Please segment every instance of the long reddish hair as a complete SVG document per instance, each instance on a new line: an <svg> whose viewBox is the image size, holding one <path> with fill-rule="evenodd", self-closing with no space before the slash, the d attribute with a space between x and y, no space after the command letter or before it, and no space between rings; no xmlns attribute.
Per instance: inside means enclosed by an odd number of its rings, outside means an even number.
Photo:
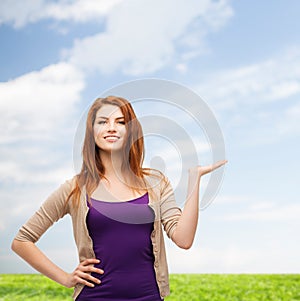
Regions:
<svg viewBox="0 0 300 301"><path fill-rule="evenodd" d="M144 176L149 174L149 169L142 167L144 156L144 144L142 128L140 123L137 119L134 111L130 103L125 98L114 96L110 96L103 98L97 98L92 105L89 110L87 118L85 136L82 151L82 156L83 160L80 173L76 175L76 183L75 187L71 192L67 199L67 203L73 195L72 201L74 206L78 208L82 187L85 186L89 201L91 195L98 185L101 179L105 178L105 169L101 159L99 149L95 142L93 129L97 111L105 104L118 106L125 117L124 118L126 129L126 136L124 140L123 150L122 171L129 171L129 177L127 177L127 182L133 190L140 191L142 189L146 189L146 183L144 179Z"/></svg>

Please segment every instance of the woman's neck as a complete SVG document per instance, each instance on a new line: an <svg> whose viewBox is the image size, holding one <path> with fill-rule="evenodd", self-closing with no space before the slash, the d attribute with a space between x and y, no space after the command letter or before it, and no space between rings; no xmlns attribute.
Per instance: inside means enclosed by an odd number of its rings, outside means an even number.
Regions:
<svg viewBox="0 0 300 301"><path fill-rule="evenodd" d="M121 178L119 177L123 177L122 166L123 161L122 154L121 152L100 152L100 156L103 166L104 164L105 176L107 178L116 177Z"/></svg>

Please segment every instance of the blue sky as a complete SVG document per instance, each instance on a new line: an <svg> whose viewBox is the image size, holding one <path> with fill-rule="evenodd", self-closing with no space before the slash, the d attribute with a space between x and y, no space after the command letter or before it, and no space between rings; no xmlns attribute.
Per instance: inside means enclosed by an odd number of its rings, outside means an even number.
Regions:
<svg viewBox="0 0 300 301"><path fill-rule="evenodd" d="M10 251L10 243L17 230L59 184L74 175L73 156L74 139L82 114L95 98L107 90L128 81L151 78L174 81L196 92L207 104L215 116L222 130L228 159L221 188L211 205L201 212L195 242L191 250L184 251L167 242L170 272L201 273L300 273L300 242L297 238L300 227L299 179L300 93L300 71L299 1L174 1L142 0L79 1L22 1L22 8L18 9L20 1L0 1L0 115L0 161L0 229L1 233L0 256L0 273L30 272L34 271ZM66 217L49 230L40 240L39 245L45 253L59 265L70 271L76 266L77 256L72 234L70 219ZM211 163L211 151L203 131L183 114L174 114L174 109L145 102L142 106L135 105L139 117L162 113L188 133L182 140L182 147L189 139L196 145L199 164ZM177 154L171 144L153 136L146 139L146 165L159 158L177 193L178 203L183 204L185 186L178 187L178 171L181 167L180 155L189 165L192 154ZM166 125L157 123L157 133ZM208 179L204 179L201 194L205 189Z"/></svg>

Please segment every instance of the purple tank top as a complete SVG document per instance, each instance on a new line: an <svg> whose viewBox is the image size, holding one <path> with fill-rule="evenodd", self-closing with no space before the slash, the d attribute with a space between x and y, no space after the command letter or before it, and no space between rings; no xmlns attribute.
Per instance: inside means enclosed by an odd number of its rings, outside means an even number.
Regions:
<svg viewBox="0 0 300 301"><path fill-rule="evenodd" d="M126 202L107 202L93 199L86 220L89 233L93 241L93 246L96 258L102 261L95 266L105 270L103 275L92 273L93 276L100 279L101 283L92 288L85 286L76 300L79 301L144 301L161 301L154 270L154 260L153 249L150 236L153 229L154 214L152 210L148 205L148 192L145 195Z"/></svg>

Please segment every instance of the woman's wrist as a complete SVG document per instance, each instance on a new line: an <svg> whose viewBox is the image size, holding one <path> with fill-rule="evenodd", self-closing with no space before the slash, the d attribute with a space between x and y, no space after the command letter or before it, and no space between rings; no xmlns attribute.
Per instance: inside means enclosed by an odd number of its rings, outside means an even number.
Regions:
<svg viewBox="0 0 300 301"><path fill-rule="evenodd" d="M189 168L188 172L190 177L195 177L199 179L200 179L202 175L198 166L194 166L196 167Z"/></svg>
<svg viewBox="0 0 300 301"><path fill-rule="evenodd" d="M68 272L63 272L61 279L63 280L60 281L61 285L63 285L65 287L69 288L73 287L72 283L71 282L71 274L67 273Z"/></svg>

